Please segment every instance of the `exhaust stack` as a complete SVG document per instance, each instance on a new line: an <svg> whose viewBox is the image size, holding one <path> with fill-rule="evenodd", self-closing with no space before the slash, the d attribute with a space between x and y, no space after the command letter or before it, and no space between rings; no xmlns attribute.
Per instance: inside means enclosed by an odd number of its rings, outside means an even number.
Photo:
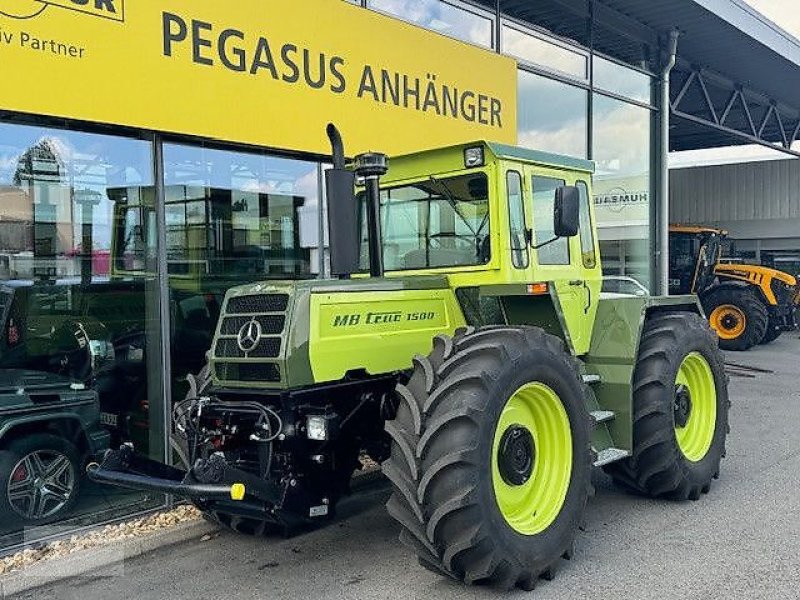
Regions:
<svg viewBox="0 0 800 600"><path fill-rule="evenodd" d="M332 147L332 168L325 172L326 185L330 258L332 275L342 278L346 278L359 269L360 240L359 221L359 212L355 196L355 173L345 168L345 155L341 134L333 124L328 124L326 131Z"/></svg>

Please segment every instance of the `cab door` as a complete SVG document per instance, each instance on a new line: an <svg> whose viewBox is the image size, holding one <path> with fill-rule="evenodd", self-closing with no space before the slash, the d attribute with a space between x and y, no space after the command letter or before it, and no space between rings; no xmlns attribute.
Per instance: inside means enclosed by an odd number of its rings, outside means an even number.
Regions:
<svg viewBox="0 0 800 600"><path fill-rule="evenodd" d="M584 265L581 236L554 239L554 209L556 188L566 185L575 185L575 180L566 180L564 171L545 169L537 166L526 169L527 183L531 188L528 222L532 224L532 260L536 281L549 281L556 306L566 330L568 342L575 354L580 355L588 352L599 289L598 283L590 281L589 270ZM588 187L584 184L587 226L591 229L590 211L588 203ZM591 236L591 244L594 255L595 239Z"/></svg>

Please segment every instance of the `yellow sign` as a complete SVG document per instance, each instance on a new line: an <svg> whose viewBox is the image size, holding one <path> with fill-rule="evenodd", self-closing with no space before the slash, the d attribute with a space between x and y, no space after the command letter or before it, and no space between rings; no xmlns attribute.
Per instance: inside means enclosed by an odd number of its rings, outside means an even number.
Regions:
<svg viewBox="0 0 800 600"><path fill-rule="evenodd" d="M2 75L0 109L122 125L285 149L328 154L325 125L332 121L342 130L349 154L372 149L392 154L478 139L516 143L516 63L512 60L337 0L307 0L291 3L274 0L243 0L225 3L213 0L176 0L169 3L147 0L0 0L0 68Z"/></svg>

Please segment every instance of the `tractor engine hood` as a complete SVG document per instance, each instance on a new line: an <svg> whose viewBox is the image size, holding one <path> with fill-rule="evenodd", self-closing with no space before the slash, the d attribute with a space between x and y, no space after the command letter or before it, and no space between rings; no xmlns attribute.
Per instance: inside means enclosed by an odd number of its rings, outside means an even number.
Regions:
<svg viewBox="0 0 800 600"><path fill-rule="evenodd" d="M212 381L216 387L268 390L295 389L325 382L337 381L349 376L360 377L390 373L411 368L411 356L429 353L432 339L438 333L452 333L464 324L463 315L446 277L423 276L417 277L382 279L319 280L262 282L231 288L226 295L210 355Z"/></svg>

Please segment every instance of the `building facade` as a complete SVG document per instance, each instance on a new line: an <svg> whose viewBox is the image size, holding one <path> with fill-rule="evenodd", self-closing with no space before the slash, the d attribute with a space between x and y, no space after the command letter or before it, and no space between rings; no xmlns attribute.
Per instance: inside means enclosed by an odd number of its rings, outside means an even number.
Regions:
<svg viewBox="0 0 800 600"><path fill-rule="evenodd" d="M605 271L652 283L658 250L656 195L666 173L659 76L668 60L666 13L648 14L650 3L638 3L638 21L624 0L312 0L291 4L250 0L230 4L196 0L165 9L154 0L77 1L0 2L0 57L4 69L0 103L0 412L0 547L7 547L161 506L165 498L113 491L84 481L79 465L93 449L130 441L154 458L171 462L170 429L172 407L188 392L187 376L201 370L226 288L255 280L326 276L326 217L323 178L328 148L323 128L331 121L343 131L348 154L373 149L395 154L473 139L514 144L596 161L595 200ZM84 403L67 419L33 392L61 381ZM696 19L707 33L705 0L669 0L676 19ZM45 498L30 487L36 468L45 469L54 481Z"/></svg>

